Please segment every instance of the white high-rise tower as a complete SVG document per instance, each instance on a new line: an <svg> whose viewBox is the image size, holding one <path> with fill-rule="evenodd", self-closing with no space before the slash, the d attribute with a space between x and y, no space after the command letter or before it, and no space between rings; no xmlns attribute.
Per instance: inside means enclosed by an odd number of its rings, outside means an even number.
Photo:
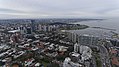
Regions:
<svg viewBox="0 0 119 67"><path fill-rule="evenodd" d="M76 42L76 44L74 44L74 52L79 52L79 46Z"/></svg>

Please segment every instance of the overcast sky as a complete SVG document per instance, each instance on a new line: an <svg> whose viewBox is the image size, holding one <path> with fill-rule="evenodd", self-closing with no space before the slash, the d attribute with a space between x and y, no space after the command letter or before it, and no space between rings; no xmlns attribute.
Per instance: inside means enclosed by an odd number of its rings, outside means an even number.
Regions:
<svg viewBox="0 0 119 67"><path fill-rule="evenodd" d="M61 18L65 17L65 18L69 17L69 18L73 17L86 18L104 18L119 17L119 0L0 0L0 18L49 18L56 17Z"/></svg>

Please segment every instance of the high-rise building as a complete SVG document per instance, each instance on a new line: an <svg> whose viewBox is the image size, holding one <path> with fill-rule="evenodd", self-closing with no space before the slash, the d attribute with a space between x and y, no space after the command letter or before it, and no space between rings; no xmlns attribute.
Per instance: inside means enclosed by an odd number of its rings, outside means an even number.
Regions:
<svg viewBox="0 0 119 67"><path fill-rule="evenodd" d="M47 26L45 25L42 27L43 31L47 31Z"/></svg>
<svg viewBox="0 0 119 67"><path fill-rule="evenodd" d="M31 21L31 28L32 32L35 32L36 31L35 20L31 20L30 23Z"/></svg>
<svg viewBox="0 0 119 67"><path fill-rule="evenodd" d="M20 30L21 34L25 34L25 26L24 28L21 24L21 26L17 28Z"/></svg>
<svg viewBox="0 0 119 67"><path fill-rule="evenodd" d="M30 27L26 27L26 34L32 34L32 28Z"/></svg>
<svg viewBox="0 0 119 67"><path fill-rule="evenodd" d="M51 25L49 26L48 27L48 31L53 31L53 26Z"/></svg>
<svg viewBox="0 0 119 67"><path fill-rule="evenodd" d="M75 53L79 52L79 47L80 45L76 43L75 45L74 43L74 52L77 52Z"/></svg>
<svg viewBox="0 0 119 67"><path fill-rule="evenodd" d="M42 26L43 25L39 24L38 29L40 31L42 31Z"/></svg>

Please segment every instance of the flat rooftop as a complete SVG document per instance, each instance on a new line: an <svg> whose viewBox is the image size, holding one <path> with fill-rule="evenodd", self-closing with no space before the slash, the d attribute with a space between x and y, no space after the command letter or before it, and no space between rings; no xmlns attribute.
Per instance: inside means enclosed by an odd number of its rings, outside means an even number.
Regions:
<svg viewBox="0 0 119 67"><path fill-rule="evenodd" d="M20 30L11 30L13 31L8 31L9 33L13 33L20 32Z"/></svg>

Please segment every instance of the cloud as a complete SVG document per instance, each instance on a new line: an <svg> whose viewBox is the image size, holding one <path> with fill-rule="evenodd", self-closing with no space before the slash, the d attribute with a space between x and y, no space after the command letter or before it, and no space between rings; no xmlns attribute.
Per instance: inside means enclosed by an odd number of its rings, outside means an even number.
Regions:
<svg viewBox="0 0 119 67"><path fill-rule="evenodd" d="M21 17L25 18L25 17L29 18L44 17L89 17L90 18L95 17L93 18L100 17L114 17L114 16L118 17L119 15L116 14L118 14L119 6L119 0L0 0L0 14L3 14L0 17L1 18L3 17L4 19L5 16L9 18L11 18L7 16L14 16L20 18L18 17L22 18Z"/></svg>
<svg viewBox="0 0 119 67"><path fill-rule="evenodd" d="M0 8L0 13L26 13L23 11L11 9Z"/></svg>

